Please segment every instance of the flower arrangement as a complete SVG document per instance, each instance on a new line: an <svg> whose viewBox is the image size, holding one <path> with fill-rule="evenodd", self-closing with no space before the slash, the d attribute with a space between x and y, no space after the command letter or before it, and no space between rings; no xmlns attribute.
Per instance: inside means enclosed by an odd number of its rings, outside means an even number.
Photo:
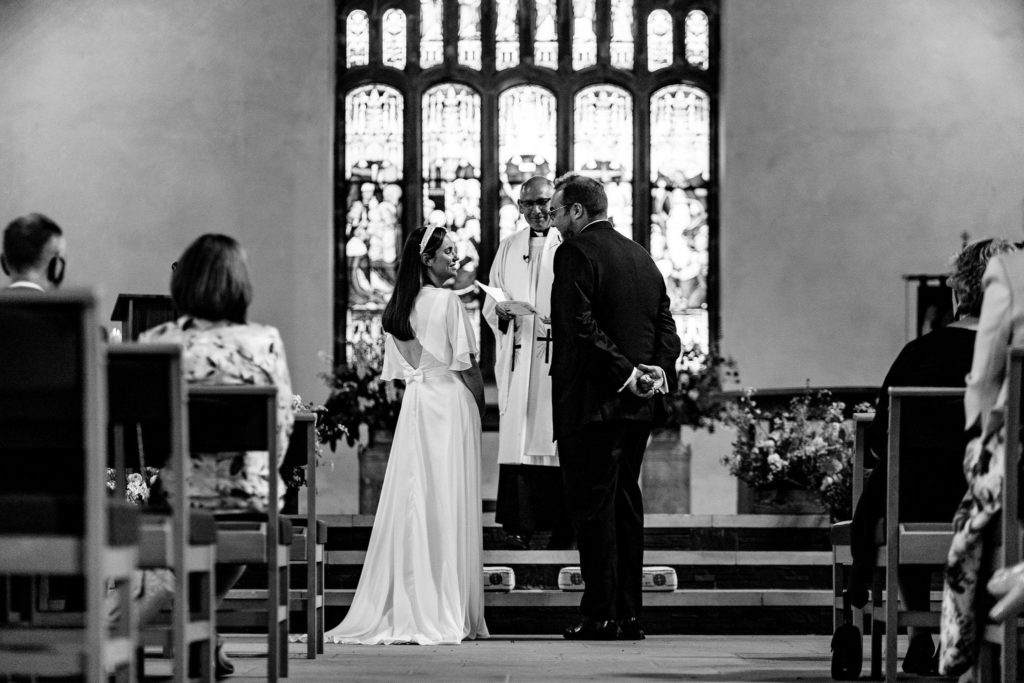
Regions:
<svg viewBox="0 0 1024 683"><path fill-rule="evenodd" d="M833 401L829 391L808 392L792 399L787 410L769 412L759 408L753 397L754 391L749 389L729 407L725 421L737 429L732 454L724 457L723 462L732 474L755 488L797 488L814 492L834 518L848 518L850 513L852 479L853 429L845 417L845 403Z"/></svg>
<svg viewBox="0 0 1024 683"><path fill-rule="evenodd" d="M383 358L383 337L376 340L365 338L348 344L348 361L335 364L330 356L320 354L324 361L332 365L332 371L320 375L330 390L330 394L323 407L325 433L332 449L343 433L349 446L371 444L374 430L395 428L397 421L404 389L391 382L380 380Z"/></svg>
<svg viewBox="0 0 1024 683"><path fill-rule="evenodd" d="M141 505L147 502L150 496L150 490L159 473L159 469L145 466L145 473L131 472L127 474L125 497L126 501L137 505ZM114 492L116 488L116 473L114 468L107 468L107 480L106 485L109 491Z"/></svg>
<svg viewBox="0 0 1024 683"><path fill-rule="evenodd" d="M722 395L724 377L733 382L739 382L735 360L719 355L714 349L706 350L698 344L687 344L682 350L678 372L677 389L669 396L670 426L687 426L714 432L717 423L722 422L727 416L729 403Z"/></svg>

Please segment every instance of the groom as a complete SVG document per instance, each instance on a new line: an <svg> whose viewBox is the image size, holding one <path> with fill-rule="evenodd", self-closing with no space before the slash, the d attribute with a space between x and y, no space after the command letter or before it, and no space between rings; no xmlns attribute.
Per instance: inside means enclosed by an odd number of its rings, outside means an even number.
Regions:
<svg viewBox="0 0 1024 683"><path fill-rule="evenodd" d="M644 639L640 621L643 550L643 507L639 479L641 462L652 425L665 413L662 396L672 388L680 345L664 281L647 250L617 232L606 216L608 201L602 185L594 179L571 174L557 180L550 206L551 219L565 239L555 254L551 314L553 328L552 391L554 424L569 513L576 531L585 588L580 606L582 621L564 631L564 638L585 640Z"/></svg>

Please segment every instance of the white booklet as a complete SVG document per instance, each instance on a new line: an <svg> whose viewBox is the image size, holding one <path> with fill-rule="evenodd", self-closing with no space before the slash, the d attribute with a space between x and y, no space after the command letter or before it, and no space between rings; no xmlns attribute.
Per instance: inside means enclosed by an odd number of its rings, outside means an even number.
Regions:
<svg viewBox="0 0 1024 683"><path fill-rule="evenodd" d="M495 302L503 304L503 308L513 315L518 316L535 315L536 311L530 303L523 301L519 301L509 300L500 288L494 287L478 282L476 283L485 294L495 300Z"/></svg>

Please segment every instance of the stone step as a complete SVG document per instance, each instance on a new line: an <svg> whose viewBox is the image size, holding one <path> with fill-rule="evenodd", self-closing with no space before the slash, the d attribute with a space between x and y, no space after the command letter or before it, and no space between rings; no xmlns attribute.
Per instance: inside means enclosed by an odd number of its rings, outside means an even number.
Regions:
<svg viewBox="0 0 1024 683"><path fill-rule="evenodd" d="M644 565L694 566L832 566L832 551L798 551L672 550L644 550ZM554 565L559 567L579 564L579 556L576 550L549 551L545 550L483 550L483 563L488 566L495 565L509 566L524 565ZM365 550L329 550L326 554L328 565L361 565L365 558Z"/></svg>

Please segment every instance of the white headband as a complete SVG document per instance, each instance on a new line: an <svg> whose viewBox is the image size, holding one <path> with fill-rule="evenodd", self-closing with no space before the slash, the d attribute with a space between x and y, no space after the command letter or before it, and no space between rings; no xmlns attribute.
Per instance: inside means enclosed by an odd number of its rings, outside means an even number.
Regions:
<svg viewBox="0 0 1024 683"><path fill-rule="evenodd" d="M436 228L434 227L427 227L421 240L419 247L419 252L422 256L427 245ZM440 228L443 230L445 228Z"/></svg>

